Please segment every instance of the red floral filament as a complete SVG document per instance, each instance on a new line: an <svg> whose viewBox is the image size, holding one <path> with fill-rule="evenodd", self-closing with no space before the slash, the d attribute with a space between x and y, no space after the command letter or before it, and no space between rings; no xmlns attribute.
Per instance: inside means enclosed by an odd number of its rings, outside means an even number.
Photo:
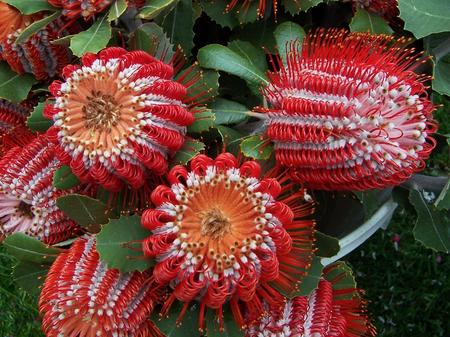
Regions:
<svg viewBox="0 0 450 337"><path fill-rule="evenodd" d="M412 70L421 63L414 54L413 50L400 48L401 41L391 45L391 37L366 34L348 34L344 31L329 30L315 32L306 38L300 53L298 42L292 42L288 47L285 64L280 64L280 70L269 74L271 84L262 90L272 108L260 110L268 114L268 125L267 134L275 143L277 161L292 169L294 177L307 183L311 188L340 190L379 188L399 184L424 167L424 162L436 143L430 136L437 129L432 117L433 104L429 101L422 81L426 78L416 75Z"/></svg>

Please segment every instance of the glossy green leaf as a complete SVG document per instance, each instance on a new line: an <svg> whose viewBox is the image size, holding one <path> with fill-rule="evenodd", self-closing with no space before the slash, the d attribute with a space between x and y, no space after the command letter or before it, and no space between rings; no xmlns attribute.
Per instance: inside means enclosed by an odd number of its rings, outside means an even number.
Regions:
<svg viewBox="0 0 450 337"><path fill-rule="evenodd" d="M24 261L41 264L50 264L54 261L60 250L47 246L40 241L35 238L30 237L22 233L14 233L6 238L3 243L7 250L9 254L13 256L20 261Z"/></svg>
<svg viewBox="0 0 450 337"><path fill-rule="evenodd" d="M70 189L78 185L80 182L77 177L73 174L69 166L65 165L62 166L56 170L53 177L53 186L59 189L64 189L62 190Z"/></svg>
<svg viewBox="0 0 450 337"><path fill-rule="evenodd" d="M176 4L176 0L154 0L147 2L147 4L141 8L141 9L138 16L143 19L148 20L154 19L156 17L164 11L170 8Z"/></svg>
<svg viewBox="0 0 450 337"><path fill-rule="evenodd" d="M205 144L201 142L194 139L187 139L182 147L171 160L171 165L175 165L179 164L184 165L190 161L194 156L198 154L203 150L205 149Z"/></svg>
<svg viewBox="0 0 450 337"><path fill-rule="evenodd" d="M448 220L446 218L444 213L437 210L433 204L428 204L423 195L423 191L415 189L410 190L409 200L415 208L418 216L417 221L413 230L414 237L425 246L437 251L450 252L450 228Z"/></svg>
<svg viewBox="0 0 450 337"><path fill-rule="evenodd" d="M97 20L90 28L77 34L72 37L70 44L70 48L75 55L79 57L88 52L96 53L105 48L110 40L112 32L111 27L106 15L104 15Z"/></svg>
<svg viewBox="0 0 450 337"><path fill-rule="evenodd" d="M315 234L316 238L316 246L317 248L316 255L320 257L333 257L339 252L340 248L339 240L336 238L323 233L317 230Z"/></svg>
<svg viewBox="0 0 450 337"><path fill-rule="evenodd" d="M417 39L430 35L430 34L450 31L450 15L449 17L450 0L398 0L398 4L400 11L400 17L405 21L405 30L412 32Z"/></svg>
<svg viewBox="0 0 450 337"><path fill-rule="evenodd" d="M31 130L40 132L44 132L50 127L53 125L53 121L52 121L48 119L43 116L44 106L45 108L45 102L41 102L34 108L31 114L28 118L27 121L27 125Z"/></svg>
<svg viewBox="0 0 450 337"><path fill-rule="evenodd" d="M298 296L308 296L313 290L317 288L318 283L322 275L323 266L319 257L314 257L310 267L307 271L307 275L302 279L299 290L290 294L283 294L288 297L291 298Z"/></svg>
<svg viewBox="0 0 450 337"><path fill-rule="evenodd" d="M178 0L178 1L175 7L164 19L161 25L172 43L175 45L180 45L186 55L190 55L194 45L193 42L194 35L193 28L194 23L193 18L193 13L192 0Z"/></svg>
<svg viewBox="0 0 450 337"><path fill-rule="evenodd" d="M57 9L49 4L47 0L2 0L2 2L9 4L15 7L23 14L27 15L47 10L50 11L56 11Z"/></svg>
<svg viewBox="0 0 450 337"><path fill-rule="evenodd" d="M16 44L20 44L24 42L34 34L41 30L51 22L61 15L61 11L57 11L57 12L45 17L42 19L34 22L23 30L18 37L15 42Z"/></svg>
<svg viewBox="0 0 450 337"><path fill-rule="evenodd" d="M257 48L251 43L246 41L238 40L234 40L230 42L229 41L228 46L231 50L235 52L247 60L251 64L260 70L266 73L267 69L266 54L262 48Z"/></svg>
<svg viewBox="0 0 450 337"><path fill-rule="evenodd" d="M297 45L298 49L297 50L299 53L301 50L301 43L304 39L305 33L304 29L299 25L295 23L291 22L284 22L278 26L274 32L275 39L277 43L278 52L285 63L286 59L286 52L289 47L289 43L293 41L300 41Z"/></svg>
<svg viewBox="0 0 450 337"><path fill-rule="evenodd" d="M189 133L199 133L207 131L215 126L215 114L210 110L206 110L204 111L198 112L194 114L195 118L195 120L187 129Z"/></svg>
<svg viewBox="0 0 450 337"><path fill-rule="evenodd" d="M142 240L151 235L151 232L144 228L141 224L141 218L136 215L131 216L123 216L118 219L113 219L103 227L101 231L97 236L96 247L102 261L107 264L109 268L118 268L121 272L144 271L153 266L154 260L147 258L143 258L142 247L141 249Z"/></svg>
<svg viewBox="0 0 450 337"><path fill-rule="evenodd" d="M163 60L165 62L169 62L174 54L174 48L169 39L164 32L162 28L152 21L151 23L146 23L138 27L135 32L132 33L130 38L131 44L132 49L137 50L143 50L159 59Z"/></svg>
<svg viewBox="0 0 450 337"><path fill-rule="evenodd" d="M381 17L377 15L360 8L356 12L350 24L350 28L352 32L369 32L379 34L387 34L389 35L393 33L393 30L390 28L388 23Z"/></svg>
<svg viewBox="0 0 450 337"><path fill-rule="evenodd" d="M111 215L107 205L96 199L80 194L70 194L68 195L62 196L57 199L56 203L59 209L68 217L76 222L81 226L92 232L99 232L99 225L108 223L109 219Z"/></svg>
<svg viewBox="0 0 450 337"><path fill-rule="evenodd" d="M450 179L449 179L440 194L436 200L434 204L437 209L440 210L449 210L450 208L450 190L449 192L450 186Z"/></svg>
<svg viewBox="0 0 450 337"><path fill-rule="evenodd" d="M215 124L220 125L226 125L237 124L247 120L249 118L246 113L250 110L245 106L239 103L222 98L217 98L214 102L210 104L210 108L215 115Z"/></svg>
<svg viewBox="0 0 450 337"><path fill-rule="evenodd" d="M450 32L448 33L434 34L425 38L424 42L427 53L433 56L433 61L434 65L433 72L432 88L436 91L441 94L450 96Z"/></svg>
<svg viewBox="0 0 450 337"><path fill-rule="evenodd" d="M116 0L111 6L109 10L108 17L108 21L112 22L112 21L116 20L126 11L127 7L127 1L125 0Z"/></svg>
<svg viewBox="0 0 450 337"><path fill-rule="evenodd" d="M273 151L273 147L269 139L264 138L259 135L253 135L255 136L250 136L244 139L241 143L240 147L243 154L247 157L260 160L265 160L269 159Z"/></svg>
<svg viewBox="0 0 450 337"><path fill-rule="evenodd" d="M229 2L228 0L201 0L201 5L205 13L214 21L219 25L223 27L227 27L233 29L239 25L239 20L237 16L233 13L224 13L224 11Z"/></svg>
<svg viewBox="0 0 450 337"><path fill-rule="evenodd" d="M28 292L31 296L35 297L39 296L42 285L49 270L50 265L46 264L42 264L25 261L21 261L15 266L14 266L12 275L16 283L23 289Z"/></svg>
<svg viewBox="0 0 450 337"><path fill-rule="evenodd" d="M198 329L198 321L199 311L198 304L195 303L189 307L187 309L180 324L178 324L177 320L183 306L183 303L176 301L172 306L167 316L161 319L155 309L151 317L152 320L165 337L187 337L187 335L190 337L200 337L201 335Z"/></svg>
<svg viewBox="0 0 450 337"><path fill-rule="evenodd" d="M211 44L200 49L197 57L200 65L205 68L209 68L235 75L245 80L256 93L260 85L268 83L266 76L266 74L251 63L246 59L229 48L218 44Z"/></svg>
<svg viewBox="0 0 450 337"><path fill-rule="evenodd" d="M0 62L0 97L13 102L19 103L26 99L30 91L32 86L37 82L35 78L30 74L26 74L20 75L11 70L5 62Z"/></svg>
<svg viewBox="0 0 450 337"><path fill-rule="evenodd" d="M222 125L218 125L217 128L219 134L222 140L222 143L225 147L227 152L233 153L234 155L238 156L240 152L240 145L241 141L245 138L245 134L244 134L229 127L226 127Z"/></svg>

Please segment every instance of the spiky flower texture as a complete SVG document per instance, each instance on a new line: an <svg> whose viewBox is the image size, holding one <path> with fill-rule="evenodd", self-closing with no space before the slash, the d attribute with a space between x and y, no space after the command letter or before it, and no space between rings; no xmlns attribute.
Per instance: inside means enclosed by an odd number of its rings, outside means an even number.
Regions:
<svg viewBox="0 0 450 337"><path fill-rule="evenodd" d="M183 166L176 166L168 174L169 186L161 185L152 193L152 201L156 208L145 211L142 218L143 225L154 233L143 241L144 254L157 259L153 277L158 284L170 284L174 290L161 311L166 312L174 300L185 302L185 309L190 301L200 300L200 329L203 329L203 319L206 307L215 309L220 320L223 305L229 300L234 317L240 325L244 324L239 304L244 304L257 315L263 311L261 299L272 302L281 296L273 287L289 292L297 287L311 261L313 250L313 221L306 218L312 214L311 204L303 202L305 192L298 189L284 177L269 173L260 178L262 168L254 161L247 161L240 165L237 159L229 153L222 153L214 160L204 155L199 155L190 162L190 170Z"/></svg>
<svg viewBox="0 0 450 337"><path fill-rule="evenodd" d="M95 239L91 237L87 239L83 238L76 241L67 252L61 253L53 264L48 274L41 292L39 303L40 312L43 316L42 327L47 337L148 337L153 336L153 324L148 317L152 310L157 293L148 282L149 274L137 272L123 274L115 269L110 269L101 261L95 247Z"/></svg>
<svg viewBox="0 0 450 337"><path fill-rule="evenodd" d="M277 162L292 169L294 177L317 189L342 190L360 190L397 185L425 166L424 160L428 157L436 142L429 136L437 129L432 117L433 104L429 101L423 81L427 79L412 72L423 61L410 49L402 48L402 41L394 42L391 37L366 34L351 34L338 30L319 30L309 35L304 42L300 53L297 41L288 45L285 64L280 63L280 70L269 74L270 84L262 90L271 108L260 110L267 113L267 135L275 142Z"/></svg>
<svg viewBox="0 0 450 337"><path fill-rule="evenodd" d="M83 181L93 181L112 191L119 191L126 183L136 189L142 186L149 173L161 175L167 170L168 158L184 144L186 128L195 119L186 102L187 89L185 85L172 80L174 73L173 67L142 51L127 51L121 48L113 47L101 51L98 55L87 53L82 58L82 66L70 65L63 70L65 82L55 81L49 88L55 99L54 104L49 104L45 110L45 115L54 120L54 126L46 132L56 143L59 156L62 162L71 166L73 172Z"/></svg>

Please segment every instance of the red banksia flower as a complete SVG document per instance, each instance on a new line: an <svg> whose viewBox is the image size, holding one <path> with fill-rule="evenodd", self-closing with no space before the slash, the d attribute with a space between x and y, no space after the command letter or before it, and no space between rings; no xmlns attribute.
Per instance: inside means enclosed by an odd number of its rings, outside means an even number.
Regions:
<svg viewBox="0 0 450 337"><path fill-rule="evenodd" d="M44 80L56 76L69 61L71 56L67 47L62 45L55 45L50 42L58 38L63 25L62 21L56 20L50 23L23 42L18 44L15 42L17 38L24 29L34 22L42 18L42 14L30 15L22 15L17 9L0 1L0 16L2 19L0 38L0 57L7 62L14 71L20 74L25 73L31 73L39 80Z"/></svg>
<svg viewBox="0 0 450 337"><path fill-rule="evenodd" d="M190 171L183 166L176 166L167 174L171 187L163 185L156 188L152 195L152 201L156 208L144 211L141 223L154 234L143 241L144 255L156 258L157 263L152 276L157 284L171 284L173 291L163 307L162 315L168 310L174 300L185 302L184 311L191 300L200 300L200 312L199 325L202 330L206 306L216 310L218 319L222 319L222 307L229 299L231 309L238 324L244 325L240 308L243 304L258 316L263 310L261 302L262 298L272 303L281 297L271 286L289 292L297 287L312 259L314 221L305 219L313 213L312 205L302 201L306 191L294 187L284 176L268 173L259 178L262 170L256 161L248 161L239 165L237 158L228 153L223 153L214 160L204 155L199 155L190 162Z"/></svg>
<svg viewBox="0 0 450 337"><path fill-rule="evenodd" d="M295 41L288 47L286 64L280 64L280 70L269 74L270 82L263 92L271 108L261 110L267 113L267 135L275 144L277 162L293 170L296 178L307 183L311 188L337 190L381 188L399 184L424 167L425 162L436 142L429 136L438 128L432 119L433 104L429 101L423 81L428 78L413 73L414 69L423 62L414 54L414 50L402 48L401 41L394 42L388 36L375 36L368 34L348 34L344 31L329 30L310 34L305 40L302 51L298 51L298 45Z"/></svg>
<svg viewBox="0 0 450 337"><path fill-rule="evenodd" d="M121 48L107 48L97 55L89 53L82 57L83 66L69 65L63 71L65 82L55 81L49 88L55 99L55 103L47 105L45 112L46 116L54 120L54 126L47 131L57 145L58 153L62 162L71 166L73 172L83 181L94 181L110 191L119 191L125 183L136 189L143 185L149 172L160 176L167 170L168 158L184 144L186 127L195 120L187 104L187 86L172 80L174 73L173 67L158 60L143 51L128 52Z"/></svg>
<svg viewBox="0 0 450 337"><path fill-rule="evenodd" d="M299 337L303 336L318 337L355 337L362 336L367 337L377 335L367 316L365 302L361 297L361 291L353 288L344 288L336 283L344 276L338 273L332 278L327 278L327 272L333 272L335 265L325 269L324 278L320 280L317 288L308 296L300 296L286 301L284 305L270 309L267 313L254 322L247 328L246 337Z"/></svg>
<svg viewBox="0 0 450 337"><path fill-rule="evenodd" d="M93 18L97 14L101 12L107 8L114 1L110 0L48 0L49 3L54 6L63 9L61 14L65 16L69 19L76 19L82 17L86 20Z"/></svg>
<svg viewBox="0 0 450 337"><path fill-rule="evenodd" d="M47 275L40 297L39 304L40 311L43 316L42 327L47 337L119 337L148 337L153 336L153 324L148 318L154 306L155 294L148 281L149 274L137 272L131 273L121 273L115 269L108 269L104 263L99 260L99 256L95 248L95 238L78 239L67 252L60 253Z"/></svg>
<svg viewBox="0 0 450 337"><path fill-rule="evenodd" d="M72 220L67 219L63 213L56 207L56 198L72 191L66 191L56 190L52 185L53 174L60 165L54 154L54 145L47 140L45 136L39 136L23 148L15 147L9 150L0 161L0 231L6 235L21 231L46 243L51 244L59 242L69 238L81 230Z"/></svg>

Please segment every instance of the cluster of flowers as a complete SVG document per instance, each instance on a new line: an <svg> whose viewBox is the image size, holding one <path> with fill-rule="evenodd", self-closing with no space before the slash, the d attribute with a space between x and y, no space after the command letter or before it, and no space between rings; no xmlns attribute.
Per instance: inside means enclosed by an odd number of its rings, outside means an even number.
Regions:
<svg viewBox="0 0 450 337"><path fill-rule="evenodd" d="M198 104L188 98L188 85L181 80L174 80L176 68L142 51L129 51L116 47L107 48L97 54L87 53L81 59L81 64L69 64L70 56L65 46L48 43L64 30L65 22L82 17L86 20L109 5L112 1L50 0L52 4L63 8L63 16L23 43L14 44L18 33L37 18L24 15L0 1L0 15L9 19L0 36L1 56L17 73L30 72L40 79L61 76L48 87L52 97L47 99L44 115L54 123L44 134L36 134L27 129L25 120L33 105L32 101L17 105L0 100L0 221L3 236L20 231L49 244L80 236L69 249L59 254L46 278L40 300L44 333L53 337L102 336L163 336L149 317L156 306L161 306L161 315L165 316L176 301L182 303L179 322L192 304L199 309L199 329L204 331L206 311L214 311L219 328L224 327L223 312L230 309L235 320L248 336L373 336L375 332L367 317L360 289L336 287L343 276L332 266L326 268L317 288L308 296L286 298L282 295L298 292L315 255L313 205L304 186L315 189L344 190L379 188L399 184L421 168L434 145L431 135L436 129L424 82L427 78L412 72L423 61L403 47L404 41L366 34L350 34L341 30L319 30L308 35L300 51L297 40L290 44L283 62L277 56L272 62L274 71L269 73L270 84L261 89L270 107L255 107L266 121L266 136L275 144L276 166L268 169L256 162L222 152L213 159L200 153L188 165L169 168L169 160L185 143L187 126L194 122ZM142 255L155 261L155 266L144 272L122 273L105 265L96 250L96 238L66 217L56 204L57 197L73 193L92 195L99 186L113 193L126 189L137 190L157 175L161 184L153 189L148 201L152 206L142 212L142 225L152 232L142 243ZM59 190L52 185L53 173L63 165L68 165L82 183L70 190Z"/></svg>

